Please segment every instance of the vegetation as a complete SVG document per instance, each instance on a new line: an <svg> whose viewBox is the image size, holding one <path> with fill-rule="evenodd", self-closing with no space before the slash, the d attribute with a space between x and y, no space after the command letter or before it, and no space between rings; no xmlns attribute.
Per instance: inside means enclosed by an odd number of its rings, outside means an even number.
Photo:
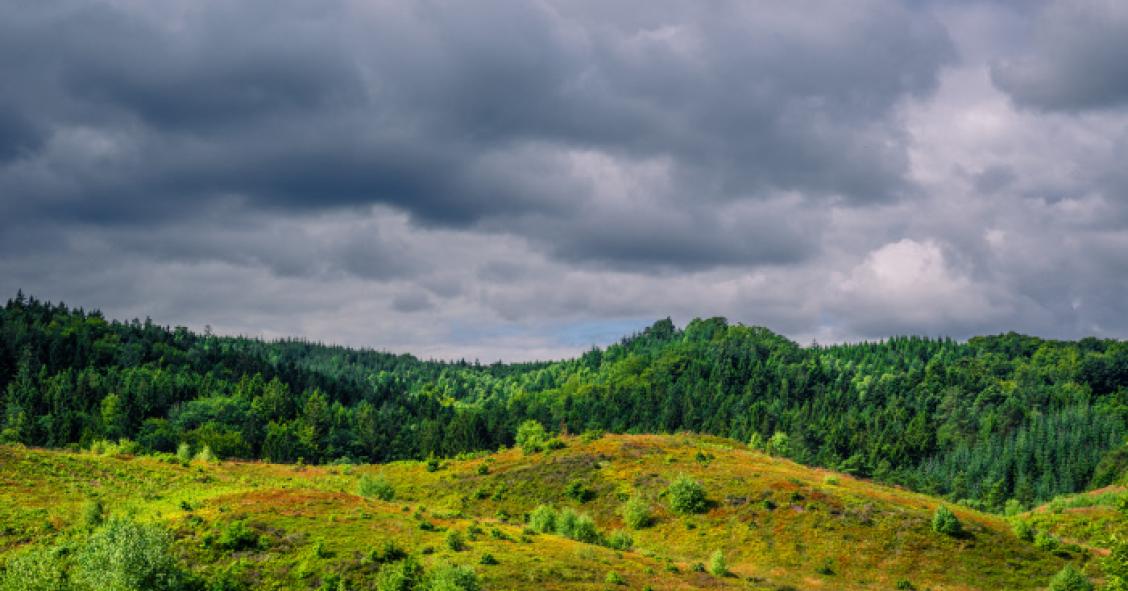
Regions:
<svg viewBox="0 0 1128 591"><path fill-rule="evenodd" d="M609 347L559 362L503 364L422 361L413 357L302 342L220 337L138 321L123 322L18 295L0 310L0 591L320 589L443 590L600 588L630 582L632 588L810 588L814 581L846 589L1064 589L1124 590L1128 576L1128 444L1128 343L1110 340L1052 341L1011 334L956 341L902 337L876 343L802 347L763 328L730 325L723 319L694 320L681 330L666 319Z"/></svg>
<svg viewBox="0 0 1128 591"><path fill-rule="evenodd" d="M1087 578L1071 564L1067 564L1063 569L1056 574L1050 581L1049 588L1050 591L1093 591L1093 586Z"/></svg>
<svg viewBox="0 0 1128 591"><path fill-rule="evenodd" d="M666 494L671 511L680 515L687 515L704 512L707 508L706 494L703 486L698 482L683 474L678 476L669 486L666 490Z"/></svg>
<svg viewBox="0 0 1128 591"><path fill-rule="evenodd" d="M990 511L1001 511L1010 498L1028 507L1061 494L1111 482L1126 464L1128 453L1120 449L1128 416L1128 343L1110 340L1052 341L1012 334L958 341L900 337L877 343L802 347L763 328L730 325L722 318L695 320L681 330L665 319L609 348L592 350L576 359L549 363L494 364L427 362L409 356L325 346L294 340L268 342L161 327L149 321L110 322L100 314L18 295L0 310L0 440L48 447L89 446L98 441L126 443L114 453L175 452L179 459L258 458L279 462L373 462L446 456L516 444L531 454L563 443L543 426L560 426L574 432L704 432L737 438L778 456L901 485Z"/></svg>
<svg viewBox="0 0 1128 591"><path fill-rule="evenodd" d="M305 465L223 461L182 465L174 455L100 455L0 445L0 580L10 589L42 580L42 588L86 591L78 564L92 540L106 540L111 523L128 522L131 542L156 559L123 562L122 573L154 565L185 590L264 589L294 590L475 588L490 589L604 589L607 572L615 572L634 589L804 589L830 566L834 579L822 585L849 591L894 589L907 576L918 589L1042 589L1067 562L1086 565L1086 574L1103 584L1110 578L1099 570L1112 555L1088 550L1123 524L1113 495L1088 508L1078 500L1062 499L1060 514L1042 506L1017 517L1063 540L1055 552L1041 551L1011 533L1011 520L956 505L948 506L970 534L957 540L932 533L929 522L939 502L934 498L840 474L830 487L825 472L748 450L733 440L679 433L675 435L609 435L588 442L565 436L566 447L549 455L526 455L519 448L444 460L442 469L432 473L418 460L380 465ZM666 502L654 502L680 474L702 486L711 501L708 512L679 517ZM652 521L646 528L626 530L621 509L633 498L648 500ZM361 479L380 477L396 485L395 503L358 495ZM599 493L579 511L564 493L569 483L578 479ZM103 525L89 529L81 509L95 497L105 510ZM712 576L721 560L729 575ZM446 536L459 538L458 550L449 547ZM1084 514L1111 522L1080 521ZM485 476L477 471L483 462L492 468Z"/></svg>
<svg viewBox="0 0 1128 591"><path fill-rule="evenodd" d="M931 523L932 528L935 532L954 537L959 536L962 532L962 524L952 511L944 506L939 506L934 514Z"/></svg>
<svg viewBox="0 0 1128 591"><path fill-rule="evenodd" d="M383 501L392 501L395 497L395 489L388 480L381 475L374 476L364 475L359 479L358 490L360 496L376 498Z"/></svg>

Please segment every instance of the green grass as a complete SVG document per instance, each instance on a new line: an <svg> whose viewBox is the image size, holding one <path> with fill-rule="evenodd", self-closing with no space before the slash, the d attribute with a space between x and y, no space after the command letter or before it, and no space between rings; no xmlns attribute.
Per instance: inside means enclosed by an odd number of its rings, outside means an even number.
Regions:
<svg viewBox="0 0 1128 591"><path fill-rule="evenodd" d="M162 525L173 532L175 554L192 571L205 577L234 576L257 589L315 589L336 576L356 588L368 588L377 577L387 548L400 549L418 559L429 570L443 564L474 568L485 589L606 589L612 571L632 588L673 589L892 589L905 580L918 589L1042 589L1067 562L1081 560L1081 554L1058 556L1016 538L1006 518L952 506L966 533L958 537L935 534L929 523L940 501L926 496L772 458L726 439L688 435L610 436L566 439L564 448L527 454L518 449L443 461L441 470L429 470L425 462L399 462L378 466L295 466L248 462L180 463L173 458L121 457L0 446L0 561L16 550L88 535L82 509L96 498L109 514ZM587 492L580 512L591 516L606 545L583 543L555 533L536 533L524 520L537 506L577 507L573 483L581 481ZM707 499L702 513L674 514L664 493L681 474L702 484ZM648 508L649 524L626 535L622 507L629 500ZM359 495L361 482L380 478L395 490L394 500ZM721 552L727 575L719 576L691 568ZM447 541L452 531L462 540L455 550ZM1045 511L1026 515L1030 519L1060 515Z"/></svg>

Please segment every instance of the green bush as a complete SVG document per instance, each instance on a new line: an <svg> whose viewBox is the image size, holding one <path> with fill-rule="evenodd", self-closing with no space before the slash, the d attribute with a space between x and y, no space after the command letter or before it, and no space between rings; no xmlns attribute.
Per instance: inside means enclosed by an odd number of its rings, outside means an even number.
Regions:
<svg viewBox="0 0 1128 591"><path fill-rule="evenodd" d="M723 576L728 573L728 569L723 552L721 550L717 550L711 555L709 565L709 572L716 576Z"/></svg>
<svg viewBox="0 0 1128 591"><path fill-rule="evenodd" d="M435 568L426 578L425 591L480 591L480 586L476 574L473 569L467 567L447 565L442 565Z"/></svg>
<svg viewBox="0 0 1128 591"><path fill-rule="evenodd" d="M1049 591L1093 591L1093 586L1088 579L1071 564L1067 564L1050 580L1049 587Z"/></svg>
<svg viewBox="0 0 1128 591"><path fill-rule="evenodd" d="M674 480L665 491L671 511L677 514L686 515L705 512L707 508L706 496L704 488L701 484L685 475L681 475Z"/></svg>
<svg viewBox="0 0 1128 591"><path fill-rule="evenodd" d="M197 454L196 454L194 459L206 463L212 463L218 461L218 457L215 455L210 446L205 444Z"/></svg>
<svg viewBox="0 0 1128 591"><path fill-rule="evenodd" d="M104 521L104 507L100 500L96 499L91 499L84 504L82 514L82 523L85 528L92 530L102 525Z"/></svg>
<svg viewBox="0 0 1128 591"><path fill-rule="evenodd" d="M652 524L652 519L649 506L643 498L635 496L625 503L620 510L626 525L633 529L642 529L647 527Z"/></svg>
<svg viewBox="0 0 1128 591"><path fill-rule="evenodd" d="M515 439L516 445L522 449L525 454L530 454L542 451L547 440L547 435L545 429L538 421L530 419L522 423L518 428Z"/></svg>
<svg viewBox="0 0 1128 591"><path fill-rule="evenodd" d="M787 434L783 432L777 431L768 439L766 446L766 452L773 456L786 456L790 451L790 440Z"/></svg>
<svg viewBox="0 0 1128 591"><path fill-rule="evenodd" d="M228 524L221 533L216 543L217 547L221 549L234 552L243 550L256 549L261 546L260 535L246 525L245 521L241 520L237 520Z"/></svg>
<svg viewBox="0 0 1128 591"><path fill-rule="evenodd" d="M565 496L574 500L579 503L585 503L595 497L594 491L589 488L581 481L577 480L572 480L565 488L564 492Z"/></svg>
<svg viewBox="0 0 1128 591"><path fill-rule="evenodd" d="M616 530L609 535L607 539L606 544L609 548L625 551L630 549L633 545L633 538L629 533L623 530Z"/></svg>
<svg viewBox="0 0 1128 591"><path fill-rule="evenodd" d="M895 585L895 589L899 591L915 591L915 587L909 580L905 579L899 579Z"/></svg>
<svg viewBox="0 0 1128 591"><path fill-rule="evenodd" d="M9 559L5 569L0 570L0 591L68 591L73 588L66 575L64 563L56 549L45 550L38 548L18 552Z"/></svg>
<svg viewBox="0 0 1128 591"><path fill-rule="evenodd" d="M541 533L551 533L556 531L558 514L553 507L546 505L540 505L529 515L529 525L535 531Z"/></svg>
<svg viewBox="0 0 1128 591"><path fill-rule="evenodd" d="M1041 550L1052 552L1058 549L1060 545L1060 541L1053 535L1046 531L1040 531L1035 534L1033 541L1035 547Z"/></svg>
<svg viewBox="0 0 1128 591"><path fill-rule="evenodd" d="M414 558L408 557L403 560L382 566L377 576L375 587L376 591L415 591L423 581L423 569ZM451 589L450 586L444 589Z"/></svg>
<svg viewBox="0 0 1128 591"><path fill-rule="evenodd" d="M445 542L448 548L453 551L458 552L466 549L466 543L461 533L456 530L452 529L447 532L445 538Z"/></svg>
<svg viewBox="0 0 1128 591"><path fill-rule="evenodd" d="M191 461L193 456L191 447L187 442L183 442L178 445L176 455L178 460L182 463L187 463Z"/></svg>
<svg viewBox="0 0 1128 591"><path fill-rule="evenodd" d="M75 581L88 588L103 591L174 591L180 589L187 579L170 551L171 536L157 526L141 525L126 519L114 518L96 531L76 555Z"/></svg>
<svg viewBox="0 0 1128 591"><path fill-rule="evenodd" d="M557 518L557 533L568 538L585 543L596 544L601 540L597 527L591 517L585 514L579 514L569 509L564 509Z"/></svg>
<svg viewBox="0 0 1128 591"><path fill-rule="evenodd" d="M951 510L942 505L936 511L933 516L931 523L932 528L935 532L954 537L959 536L962 532L962 524Z"/></svg>
<svg viewBox="0 0 1128 591"><path fill-rule="evenodd" d="M392 501L395 497L395 489L388 480L381 475L374 476L364 475L360 479L358 485L358 491L361 496L379 499L383 501Z"/></svg>
<svg viewBox="0 0 1128 591"><path fill-rule="evenodd" d="M604 579L605 583L615 585L625 585L626 583L625 579L620 575L613 571L608 572Z"/></svg>
<svg viewBox="0 0 1128 591"><path fill-rule="evenodd" d="M1020 540L1028 542L1034 542L1035 534L1034 530L1027 521L1020 519L1015 519L1012 525L1012 531L1016 537Z"/></svg>
<svg viewBox="0 0 1128 591"><path fill-rule="evenodd" d="M480 557L479 563L483 565L494 565L498 564L497 559L490 553L485 553Z"/></svg>

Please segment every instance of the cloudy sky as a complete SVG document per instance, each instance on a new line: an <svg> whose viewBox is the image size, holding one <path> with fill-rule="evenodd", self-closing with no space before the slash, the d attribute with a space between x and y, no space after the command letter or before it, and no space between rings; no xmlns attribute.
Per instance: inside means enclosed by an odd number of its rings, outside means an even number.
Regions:
<svg viewBox="0 0 1128 591"><path fill-rule="evenodd" d="M0 0L0 298L23 292L125 318L150 316L159 323L266 337L294 336L441 357L518 360L567 356L672 316L677 323L712 314L768 327L806 344L912 333L958 337L1012 330L1052 337L1128 337L1128 3L1118 0L947 2L919 0L773 1L324 0Z"/></svg>

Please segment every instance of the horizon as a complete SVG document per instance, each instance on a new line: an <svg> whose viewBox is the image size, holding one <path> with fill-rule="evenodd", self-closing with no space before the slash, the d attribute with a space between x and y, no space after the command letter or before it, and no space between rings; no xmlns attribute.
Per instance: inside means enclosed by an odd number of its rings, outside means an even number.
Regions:
<svg viewBox="0 0 1128 591"><path fill-rule="evenodd" d="M896 334L966 338L1012 331L1051 339L1128 338L1128 82L1128 4L1100 0L803 2L619 3L496 0L472 5L330 2L181 0L155 5L129 0L61 0L52 3L16 2L0 8L2 63L0 102L0 293L23 292L97 308L114 318L155 317L198 330L268 339L289 337L445 359L545 360L569 358L668 316L678 323L714 316L775 331L800 344L872 341Z"/></svg>

